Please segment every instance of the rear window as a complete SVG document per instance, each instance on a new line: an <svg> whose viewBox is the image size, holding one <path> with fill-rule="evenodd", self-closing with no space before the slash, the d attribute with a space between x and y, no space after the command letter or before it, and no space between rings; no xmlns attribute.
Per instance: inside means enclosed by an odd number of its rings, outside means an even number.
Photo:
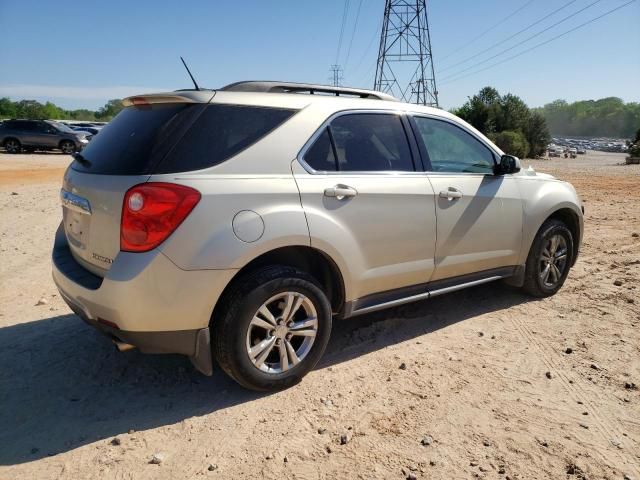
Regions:
<svg viewBox="0 0 640 480"><path fill-rule="evenodd" d="M172 173L207 168L221 163L259 140L289 118L296 111L283 109L216 104L156 104L125 108L91 140L81 153L87 162L73 162L73 169L96 174L119 175L142 175L156 173Z"/></svg>

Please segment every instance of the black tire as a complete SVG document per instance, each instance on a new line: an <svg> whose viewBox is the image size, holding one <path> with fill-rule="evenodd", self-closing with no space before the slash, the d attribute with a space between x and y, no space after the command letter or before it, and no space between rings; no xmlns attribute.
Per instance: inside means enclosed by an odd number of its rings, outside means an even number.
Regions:
<svg viewBox="0 0 640 480"><path fill-rule="evenodd" d="M22 150L22 146L19 140L15 138L8 138L4 141L3 145L7 153L13 154L17 154L21 152Z"/></svg>
<svg viewBox="0 0 640 480"><path fill-rule="evenodd" d="M62 152L66 154L71 154L75 153L77 150L77 148L73 141L68 140L64 140L60 142L59 147Z"/></svg>
<svg viewBox="0 0 640 480"><path fill-rule="evenodd" d="M547 297L555 294L564 284L574 260L574 241L572 233L563 222L555 219L549 219L543 223L536 236L532 245L527 259L523 289L527 293L536 297ZM556 251L550 256L556 258L557 268L548 278L548 282L544 280L546 266L549 262L545 260L549 245L553 238L558 236L564 239L564 245L566 249L566 256L561 266L558 262L562 257L556 257ZM561 255L562 247L558 247L557 255ZM563 244L560 238L558 243ZM553 270L553 265L548 266ZM559 270L560 275L556 275Z"/></svg>
<svg viewBox="0 0 640 480"><path fill-rule="evenodd" d="M305 272L295 268L283 266L272 266L259 269L238 279L227 294L221 300L224 306L223 311L212 320L212 352L219 365L227 374L241 385L249 389L260 391L280 390L297 384L309 371L313 369L323 354L330 336L332 321L331 306L325 294L316 280ZM247 350L249 326L259 308L275 295L290 291L300 293L313 303L317 316L317 331L312 345L301 361L287 370L277 373L270 373L260 370L252 361Z"/></svg>

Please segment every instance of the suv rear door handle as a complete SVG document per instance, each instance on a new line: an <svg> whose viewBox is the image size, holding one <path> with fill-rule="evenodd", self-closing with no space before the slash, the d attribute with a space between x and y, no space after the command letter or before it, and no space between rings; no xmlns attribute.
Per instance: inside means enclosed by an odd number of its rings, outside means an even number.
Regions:
<svg viewBox="0 0 640 480"><path fill-rule="evenodd" d="M462 192L452 187L449 187L448 190L444 191L440 191L439 195L441 198L445 198L450 201L454 199L460 198L464 197L463 196Z"/></svg>
<svg viewBox="0 0 640 480"><path fill-rule="evenodd" d="M324 195L327 197L333 197L338 200L342 200L348 197L354 197L357 195L357 191L353 188L349 186L339 184L324 190Z"/></svg>

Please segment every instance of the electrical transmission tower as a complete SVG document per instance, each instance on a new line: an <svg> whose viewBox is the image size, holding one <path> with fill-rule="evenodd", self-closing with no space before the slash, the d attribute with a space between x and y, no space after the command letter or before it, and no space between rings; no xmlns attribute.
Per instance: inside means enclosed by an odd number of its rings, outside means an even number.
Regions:
<svg viewBox="0 0 640 480"><path fill-rule="evenodd" d="M427 14L426 0L386 0L374 86L375 90L391 94L407 102L438 107L438 94L436 86Z"/></svg>
<svg viewBox="0 0 640 480"><path fill-rule="evenodd" d="M334 86L341 86L342 84L343 76L342 74L343 70L340 65L332 65L330 68L331 75L330 78L331 84Z"/></svg>

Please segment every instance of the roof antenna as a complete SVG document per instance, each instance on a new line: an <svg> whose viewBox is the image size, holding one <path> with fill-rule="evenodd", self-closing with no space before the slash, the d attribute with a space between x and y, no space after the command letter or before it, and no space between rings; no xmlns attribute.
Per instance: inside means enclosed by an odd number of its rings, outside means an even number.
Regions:
<svg viewBox="0 0 640 480"><path fill-rule="evenodd" d="M201 90L193 76L186 63L182 56L180 56L180 58L191 79L194 85L196 90L199 91Z"/></svg>

